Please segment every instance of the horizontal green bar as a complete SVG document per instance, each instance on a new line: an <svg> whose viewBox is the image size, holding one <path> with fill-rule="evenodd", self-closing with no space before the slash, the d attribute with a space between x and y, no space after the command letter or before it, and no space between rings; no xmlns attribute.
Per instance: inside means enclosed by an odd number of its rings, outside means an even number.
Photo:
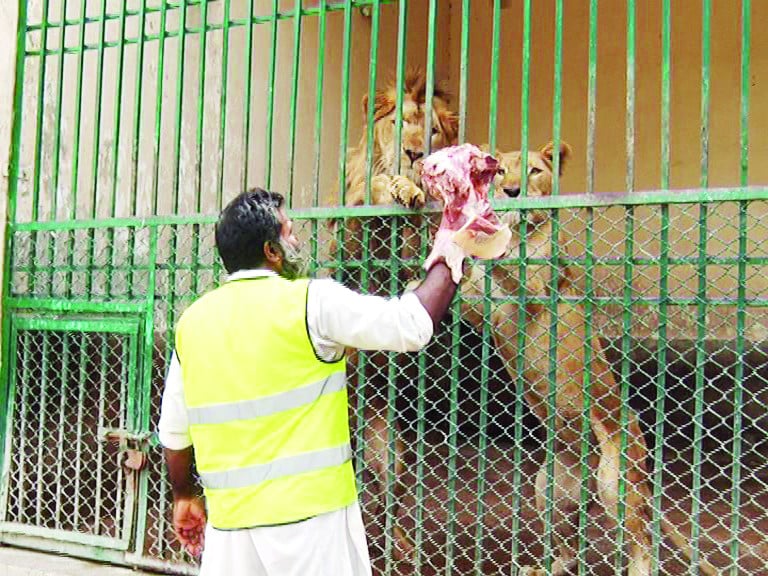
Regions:
<svg viewBox="0 0 768 576"><path fill-rule="evenodd" d="M632 306L658 306L662 303L674 306L695 306L701 303L716 306L734 306L740 303L739 299L708 297L701 299L697 297L679 298L669 297L664 300L657 297L637 297L626 304ZM579 305L588 302L596 306L620 305L624 307L625 301L623 297L594 297L590 298L577 296L560 296L555 299L559 303L566 303L574 305ZM768 298L755 298L743 300L744 306L757 308L768 307ZM525 303L549 304L553 301L551 296L531 296L525 295ZM516 303L520 301L520 296L497 297L489 296L490 300L495 304ZM483 296L462 296L461 300L465 302L482 304Z"/></svg>
<svg viewBox="0 0 768 576"><path fill-rule="evenodd" d="M141 314L146 312L146 302L116 302L112 300L103 302L84 300L67 300L43 298L13 297L5 297L4 303L6 307L20 309L40 309L50 311L58 311L96 313L104 312L113 313L126 313Z"/></svg>
<svg viewBox="0 0 768 576"><path fill-rule="evenodd" d="M128 541L109 537L85 534L78 532L45 528L18 523L8 523L4 522L0 524L0 533L4 533L0 539L4 542L7 538L6 534L17 534L31 537L44 538L51 540L69 541L78 544L116 550L128 550Z"/></svg>
<svg viewBox="0 0 768 576"><path fill-rule="evenodd" d="M15 316L12 321L16 329L23 330L36 330L62 332L90 332L124 334L137 334L139 330L139 323L137 319L119 318L84 319L40 318L42 317Z"/></svg>
<svg viewBox="0 0 768 576"><path fill-rule="evenodd" d="M254 16L249 21L254 24L264 24L282 20L287 20L296 17L296 9L262 16ZM83 19L65 19L64 26L79 26L83 24L101 23L102 17L96 16ZM321 14L321 7L301 7L299 17L314 16ZM325 8L325 12L332 12L343 11L346 3L344 0L337 2L329 2ZM376 0L352 0L351 4L353 8L362 8L372 6L376 3ZM241 19L233 19L229 21L230 27L245 26L249 23L248 17ZM118 20L122 17L120 13L108 13L102 19L106 21ZM181 8L182 4L176 4L166 1L166 14L173 10ZM148 15L163 11L160 6L146 8L144 14ZM42 30L42 23L36 23L27 26L27 32ZM132 17L142 15L140 10L125 10L125 17ZM46 24L47 29L61 28L61 22L51 21ZM193 28L185 27L186 33L200 33L204 27ZM191 0L182 5L190 7L200 5L201 0ZM205 27L206 31L223 27L223 23ZM380 0L380 4L394 4L398 0ZM145 35L145 39L152 39L151 35ZM125 40L137 42L138 38ZM154 39L160 38L158 34Z"/></svg>
<svg viewBox="0 0 768 576"><path fill-rule="evenodd" d="M535 210L644 205L714 203L744 201L768 201L768 187L738 187L732 188L690 189L671 191L667 190L626 193L581 194L494 200L494 209L500 212L512 210ZM198 214L186 216L157 216L142 218L118 218L14 223L12 231L30 231L133 227L191 224L214 224L218 215ZM439 213L442 207L434 201L422 210L416 210L395 205L377 205L350 207L321 207L292 210L287 213L295 220L311 220L408 215L423 213Z"/></svg>

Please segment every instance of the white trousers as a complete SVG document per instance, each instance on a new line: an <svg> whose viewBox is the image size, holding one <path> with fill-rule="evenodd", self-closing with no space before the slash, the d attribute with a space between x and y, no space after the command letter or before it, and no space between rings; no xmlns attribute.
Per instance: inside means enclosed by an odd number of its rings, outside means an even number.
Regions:
<svg viewBox="0 0 768 576"><path fill-rule="evenodd" d="M356 503L344 509L325 514L294 524L229 531L217 530L207 525L200 576L371 576L372 572L360 507Z"/></svg>

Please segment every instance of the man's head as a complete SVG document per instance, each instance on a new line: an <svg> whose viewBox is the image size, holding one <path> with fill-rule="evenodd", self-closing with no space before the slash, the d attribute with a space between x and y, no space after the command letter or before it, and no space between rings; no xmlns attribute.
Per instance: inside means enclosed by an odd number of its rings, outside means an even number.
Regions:
<svg viewBox="0 0 768 576"><path fill-rule="evenodd" d="M298 241L292 232L292 221L288 218L283 209L284 198L281 194L254 188L237 196L223 210L216 225L215 235L217 250L228 273L257 268L268 268L287 278L296 278L302 271L301 260L298 255Z"/></svg>

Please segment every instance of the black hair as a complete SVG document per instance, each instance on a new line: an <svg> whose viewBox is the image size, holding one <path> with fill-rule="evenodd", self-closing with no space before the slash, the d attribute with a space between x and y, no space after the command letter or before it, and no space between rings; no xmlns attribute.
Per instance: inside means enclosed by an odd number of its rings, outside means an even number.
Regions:
<svg viewBox="0 0 768 576"><path fill-rule="evenodd" d="M282 226L277 212L283 205L284 199L281 194L264 190L260 188L254 188L240 194L229 203L221 213L215 228L215 237L217 250L227 272L231 274L240 270L251 269L261 267L265 261L264 246L268 243L279 244Z"/></svg>

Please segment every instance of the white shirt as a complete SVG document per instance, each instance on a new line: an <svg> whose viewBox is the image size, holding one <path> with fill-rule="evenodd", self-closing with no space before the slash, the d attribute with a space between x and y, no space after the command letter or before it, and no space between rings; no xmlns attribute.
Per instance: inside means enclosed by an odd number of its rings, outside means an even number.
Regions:
<svg viewBox="0 0 768 576"><path fill-rule="evenodd" d="M415 294L408 293L399 298L388 299L376 296L359 294L330 279L311 280L308 291L307 322L310 340L318 356L327 362L340 359L347 347L363 350L376 350L400 352L414 352L422 349L432 337L433 327L431 318ZM191 445L186 405L184 399L181 367L174 351L166 380L158 428L159 440L164 447L174 450L181 450ZM230 276L228 280L274 276L273 270L260 270L240 271Z"/></svg>

